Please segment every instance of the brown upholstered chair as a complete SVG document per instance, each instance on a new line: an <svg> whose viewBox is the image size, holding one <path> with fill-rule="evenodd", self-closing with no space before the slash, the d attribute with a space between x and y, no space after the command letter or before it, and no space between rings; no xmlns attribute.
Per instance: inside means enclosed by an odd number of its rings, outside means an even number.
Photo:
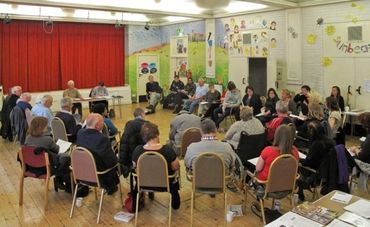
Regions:
<svg viewBox="0 0 370 227"><path fill-rule="evenodd" d="M105 189L101 187L98 176L105 174L118 166L115 166L107 170L98 172L96 166L94 158L90 151L85 148L81 147L75 147L71 153L71 163L72 169L73 179L76 186L75 187L73 195L73 200L71 209L70 214L70 218L72 218L73 213L76 200L77 190L79 185L84 185L102 189L101 190L101 193L98 214L97 220L97 224L99 223L103 199L105 193ZM121 186L119 182L119 186L121 197L122 202L122 195Z"/></svg>
<svg viewBox="0 0 370 227"><path fill-rule="evenodd" d="M23 205L23 197L24 177L28 177L45 180L45 196L44 209L47 210L48 200L48 192L49 184L51 173L48 154L45 151L40 154L35 154L35 148L30 146L22 146L18 153L18 156L21 162L22 168L22 172L20 178L19 205ZM29 170L28 167L40 169L45 168L46 173L40 172L41 175Z"/></svg>
<svg viewBox="0 0 370 227"><path fill-rule="evenodd" d="M194 161L193 165L193 169L191 178L192 182L191 205L191 226L193 226L193 218L195 199L195 193L200 193L213 195L223 193L224 195L224 210L225 214L224 219L226 222L227 203L226 182L225 184L226 175L224 162L222 158L217 154L209 152L205 152L198 156Z"/></svg>
<svg viewBox="0 0 370 227"><path fill-rule="evenodd" d="M170 191L169 178L173 178L176 177L176 173L173 175L168 175L168 167L166 159L159 153L154 151L148 151L139 156L137 161L136 172L136 180L138 192L136 198L135 226L137 226L138 213L139 201L139 196L141 192L167 192L169 195L169 218L168 223L170 227L171 224L171 209L172 197ZM155 190L157 189L164 189L162 190Z"/></svg>
<svg viewBox="0 0 370 227"><path fill-rule="evenodd" d="M52 120L51 125L52 132L54 141L56 142L59 139L66 141L68 141L68 136L70 135L66 133L66 131L64 123L60 118L56 117L55 116Z"/></svg>
<svg viewBox="0 0 370 227"><path fill-rule="evenodd" d="M257 183L263 185L265 190L263 196L259 200L261 208L262 218L263 224L266 224L264 209L264 200L272 197L272 203L274 206L274 199L281 199L291 194L291 204L294 205L293 199L293 195L295 191L296 181L299 177L297 173L298 169L298 162L291 154L285 154L281 155L272 162L267 180L263 181L260 180L248 171L248 175L254 178ZM247 201L247 193L251 193L247 190L245 190L245 204Z"/></svg>
<svg viewBox="0 0 370 227"><path fill-rule="evenodd" d="M186 152L189 145L192 143L201 141L201 135L200 130L199 128L191 127L193 128L188 128L184 133L182 138L181 147L181 155L180 153L181 158L185 157Z"/></svg>

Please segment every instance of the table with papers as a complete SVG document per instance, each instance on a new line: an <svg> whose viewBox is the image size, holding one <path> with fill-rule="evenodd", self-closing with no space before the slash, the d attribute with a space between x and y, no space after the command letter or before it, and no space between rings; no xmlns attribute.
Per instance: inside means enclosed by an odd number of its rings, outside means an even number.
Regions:
<svg viewBox="0 0 370 227"><path fill-rule="evenodd" d="M334 190L326 195L312 203L327 209L336 213L336 218L331 221L327 226L332 227L349 227L353 226L366 227L370 227L370 201L357 196L353 195L343 192ZM293 227L318 226L316 227L322 226L321 224L313 221L300 215L293 212L289 212L265 226L271 227L274 226L288 226Z"/></svg>
<svg viewBox="0 0 370 227"><path fill-rule="evenodd" d="M256 165L259 158L260 157L255 157L257 158L250 159L247 161L253 164L254 165ZM301 159L305 159L306 157L306 155L301 152L299 152L299 158Z"/></svg>

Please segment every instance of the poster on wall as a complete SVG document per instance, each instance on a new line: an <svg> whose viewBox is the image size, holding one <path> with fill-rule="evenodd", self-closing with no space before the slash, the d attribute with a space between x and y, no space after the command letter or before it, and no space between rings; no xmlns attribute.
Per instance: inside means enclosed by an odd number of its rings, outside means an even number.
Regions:
<svg viewBox="0 0 370 227"><path fill-rule="evenodd" d="M255 30L251 30L251 31L247 33L243 33L243 51L245 56L250 57L267 57L268 55L268 48L270 44L269 41L268 34L266 29L257 29Z"/></svg>
<svg viewBox="0 0 370 227"><path fill-rule="evenodd" d="M171 56L172 57L187 57L188 55L188 36L175 36L177 37L172 37L170 42Z"/></svg>
<svg viewBox="0 0 370 227"><path fill-rule="evenodd" d="M213 19L207 19L206 22L206 34L207 36L205 41L206 43L206 77L209 78L215 78L215 45L214 47L215 39L215 20Z"/></svg>
<svg viewBox="0 0 370 227"><path fill-rule="evenodd" d="M324 55L331 57L370 57L370 21L362 21L364 22L353 24L355 23L337 23L334 25L328 25L323 28L325 32L323 37Z"/></svg>

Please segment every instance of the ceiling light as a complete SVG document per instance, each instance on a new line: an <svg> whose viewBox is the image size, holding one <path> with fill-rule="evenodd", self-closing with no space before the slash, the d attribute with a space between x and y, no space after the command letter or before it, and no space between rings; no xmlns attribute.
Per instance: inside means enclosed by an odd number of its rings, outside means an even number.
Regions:
<svg viewBox="0 0 370 227"><path fill-rule="evenodd" d="M191 20L192 18L187 17L173 16L168 16L163 19L167 20L169 22L175 22L187 20Z"/></svg>
<svg viewBox="0 0 370 227"><path fill-rule="evenodd" d="M232 1L234 2L230 2L230 3L227 7L223 8L225 9L227 13L235 13L249 11L261 9L265 8L268 6L261 4L253 3L241 1Z"/></svg>
<svg viewBox="0 0 370 227"><path fill-rule="evenodd" d="M39 7L41 8L40 11L40 16L46 16L51 17L49 16L57 17L61 17L66 16L66 13L61 8L55 7Z"/></svg>

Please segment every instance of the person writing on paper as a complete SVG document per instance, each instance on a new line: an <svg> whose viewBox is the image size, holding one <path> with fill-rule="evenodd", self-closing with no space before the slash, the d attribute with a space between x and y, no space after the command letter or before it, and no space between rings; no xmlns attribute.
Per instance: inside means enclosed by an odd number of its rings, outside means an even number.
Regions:
<svg viewBox="0 0 370 227"><path fill-rule="evenodd" d="M322 124L318 121L313 121L308 124L308 132L310 144L309 150L307 155L305 159L299 159L302 166L310 168L318 172L323 161L328 156L331 149L334 149L335 144L333 140L328 137L325 133L325 130ZM310 189L310 187L315 186L320 183L319 175L301 167L300 172L301 177L298 182L299 190L298 192L299 198L302 202L305 199L303 191L305 189Z"/></svg>
<svg viewBox="0 0 370 227"><path fill-rule="evenodd" d="M91 91L89 97L96 98L104 97L109 95L108 90L105 85L104 81L100 81ZM101 103L105 104L107 111L109 111L108 106L108 101L106 100L101 100L99 101L95 101L90 104L89 102L89 106L90 110L92 110L93 105L100 103Z"/></svg>
<svg viewBox="0 0 370 227"><path fill-rule="evenodd" d="M66 130L66 132L68 135L68 141L73 143L76 141L76 137L79 130L81 129L83 120L81 119L80 118L80 122L77 122L71 111L73 107L72 106L72 99L68 97L66 97L61 99L60 104L61 109L60 111L56 113L55 117L56 117L60 118L63 122Z"/></svg>
<svg viewBox="0 0 370 227"><path fill-rule="evenodd" d="M333 97L337 100L339 107L342 112L344 111L345 104L344 103L344 99L341 95L341 91L339 87L337 86L333 86L331 92L330 96Z"/></svg>
<svg viewBox="0 0 370 227"><path fill-rule="evenodd" d="M359 117L359 119L363 127L365 128L366 132L366 138L364 142L362 143L360 147L351 147L350 150L354 155L355 153L355 158L358 159L363 162L368 163L370 164L370 112L364 112L366 113L362 113Z"/></svg>
<svg viewBox="0 0 370 227"><path fill-rule="evenodd" d="M56 187L66 190L70 190L70 183L63 180L64 179L69 179L69 174L70 158L68 154L62 153L64 154L59 154L59 147L54 141L52 137L48 135L44 135L46 131L47 133L48 119L44 117L37 116L32 119L28 132L29 135L26 138L25 142L25 146L32 146L32 147L45 149L49 156L50 166L53 167L52 171L55 175L54 183L56 184Z"/></svg>
<svg viewBox="0 0 370 227"><path fill-rule="evenodd" d="M303 85L301 88L301 92L294 97L294 102L296 103L297 107L297 109L301 109L299 110L303 113L302 114L306 116L308 113L308 104L309 102L308 97L311 90L311 88L307 85Z"/></svg>
<svg viewBox="0 0 370 227"><path fill-rule="evenodd" d="M248 135L254 135L261 134L265 132L265 128L259 120L253 116L253 108L251 107L245 106L240 108L240 116L241 120L234 123L231 126L225 135L225 140L232 145L235 150L236 148L237 150L240 139L240 135L242 131L246 131Z"/></svg>
<svg viewBox="0 0 370 227"><path fill-rule="evenodd" d="M214 83L210 82L208 86L208 91L205 96L204 99L205 103L203 105L202 101L199 106L199 112L202 116L202 118L206 118L211 116L214 110L214 109L218 107L220 103L221 94L220 93L215 87Z"/></svg>
<svg viewBox="0 0 370 227"><path fill-rule="evenodd" d="M67 83L68 88L63 92L63 98L69 97L70 98L73 100L74 99L83 99L80 93L76 87L75 89L75 84L73 80L69 80ZM78 112L78 113L82 118L82 104L77 102L78 103L73 103L72 109L71 110L72 114L75 114L77 108Z"/></svg>

